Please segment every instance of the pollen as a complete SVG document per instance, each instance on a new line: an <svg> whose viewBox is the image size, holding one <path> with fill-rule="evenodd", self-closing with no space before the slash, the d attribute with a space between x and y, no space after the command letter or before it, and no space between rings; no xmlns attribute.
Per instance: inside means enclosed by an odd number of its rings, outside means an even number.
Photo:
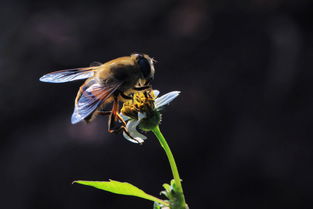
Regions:
<svg viewBox="0 0 313 209"><path fill-rule="evenodd" d="M152 91L136 91L133 96L133 99L130 100L123 103L123 108L122 106L121 112L122 114L132 118L134 119L138 119L138 114L139 112L146 113L148 116L150 112L152 114L155 108L154 105L154 101L156 97Z"/></svg>

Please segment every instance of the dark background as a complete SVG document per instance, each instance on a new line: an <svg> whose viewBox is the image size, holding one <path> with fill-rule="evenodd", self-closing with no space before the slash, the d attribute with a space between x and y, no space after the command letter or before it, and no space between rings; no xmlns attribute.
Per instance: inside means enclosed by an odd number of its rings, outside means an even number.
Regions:
<svg viewBox="0 0 313 209"><path fill-rule="evenodd" d="M93 1L21 1L12 0L0 2L0 96L1 129L0 150L0 180L0 207L8 209L57 209L152 208L152 202L132 197L124 197L70 183L75 179L104 180L111 179L130 182L151 194L158 195L162 184L170 181L171 175L165 154L151 133L143 146L130 143L121 136L107 134L107 118L99 118L89 125L83 124L71 125L70 121L75 95L82 81L62 84L41 83L37 80L41 75L56 70L87 66L93 61L103 62L135 52L144 52L158 60L153 87L164 93L174 90L181 90L182 94L166 109L161 127L175 155L183 181L186 199L191 209L210 208L241 208L310 208L313 192L313 143L312 136L313 110L312 85L313 73L313 1L257 0L246 1L204 0L182 1L167 0L149 1L145 0Z"/></svg>

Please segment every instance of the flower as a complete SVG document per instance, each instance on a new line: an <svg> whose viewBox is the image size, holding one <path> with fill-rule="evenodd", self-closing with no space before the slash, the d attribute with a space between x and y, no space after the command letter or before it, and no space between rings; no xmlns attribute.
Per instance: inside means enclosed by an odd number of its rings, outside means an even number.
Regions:
<svg viewBox="0 0 313 209"><path fill-rule="evenodd" d="M161 93L157 90L151 91L139 91L134 94L133 99L124 103L120 114L123 119L127 122L126 126L127 134L124 130L123 136L128 140L134 143L138 143L142 144L147 137L145 136L137 130L137 127L144 131L150 131L159 124L161 120L161 116L160 111L162 111L166 105L167 105L177 97L180 93L180 91L173 91L166 94L158 98L159 93Z"/></svg>

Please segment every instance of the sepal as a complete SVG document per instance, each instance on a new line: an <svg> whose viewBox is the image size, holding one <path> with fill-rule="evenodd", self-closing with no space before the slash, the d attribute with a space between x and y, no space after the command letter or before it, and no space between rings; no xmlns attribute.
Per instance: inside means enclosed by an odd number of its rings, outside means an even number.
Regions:
<svg viewBox="0 0 313 209"><path fill-rule="evenodd" d="M166 189L159 194L161 194L167 197L169 201L170 206L169 207L169 208L174 209L188 209L188 205L184 204L184 201L180 198L183 196L179 193L176 185L174 180L175 179L171 180L170 184L165 183L164 185L163 183L163 188ZM163 209L162 206L161 209Z"/></svg>

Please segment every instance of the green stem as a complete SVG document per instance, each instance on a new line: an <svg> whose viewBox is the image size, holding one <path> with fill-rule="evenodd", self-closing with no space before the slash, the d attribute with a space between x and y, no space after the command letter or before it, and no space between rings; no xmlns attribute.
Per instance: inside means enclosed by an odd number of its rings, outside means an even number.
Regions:
<svg viewBox="0 0 313 209"><path fill-rule="evenodd" d="M156 127L152 129L152 131L158 139L167 156L172 172L177 190L176 193L177 191L180 195L180 197L182 204L183 208L187 207L184 205L186 205L182 186L181 181L177 167L174 157L166 140L161 132L158 125Z"/></svg>

